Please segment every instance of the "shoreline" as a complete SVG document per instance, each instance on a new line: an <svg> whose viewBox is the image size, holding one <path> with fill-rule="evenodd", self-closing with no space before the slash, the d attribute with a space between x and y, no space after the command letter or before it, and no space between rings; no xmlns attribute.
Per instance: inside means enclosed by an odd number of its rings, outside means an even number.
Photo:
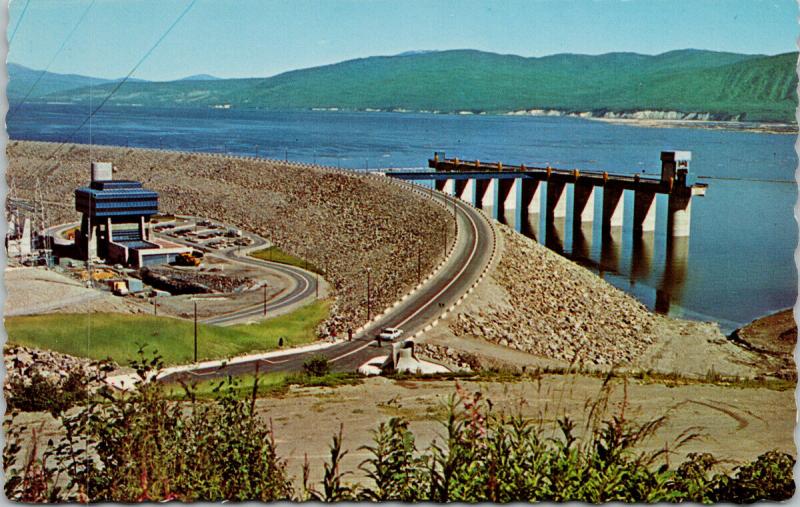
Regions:
<svg viewBox="0 0 800 507"><path fill-rule="evenodd" d="M655 119L619 118L590 117L585 119L619 125L625 125L646 128L687 128L711 130L718 130L770 134L797 135L799 131L797 125L781 123L727 121Z"/></svg>
<svg viewBox="0 0 800 507"><path fill-rule="evenodd" d="M793 308L782 309L755 319L751 322L736 329L729 335L729 339L750 349L770 354L786 354L791 356L797 341L797 324L794 318Z"/></svg>
<svg viewBox="0 0 800 507"><path fill-rule="evenodd" d="M688 128L771 134L796 135L800 134L800 126L795 123L739 120L734 114L730 119L722 119L710 113L683 113L675 111L653 110L636 110L625 112L603 111L570 111L554 109L539 109L504 111L483 111L467 110L449 111L396 108L387 109L379 108L363 108L315 107L300 109L273 109L233 107L228 103L226 108L213 105L188 107L175 105L159 106L148 106L154 109L168 108L194 110L203 110L208 109L228 111L234 110L273 113L366 113L406 114L457 116L536 117L559 117L580 119L647 128ZM132 103L128 104L115 104L109 107L134 108L144 108L143 104ZM43 105L76 105L73 103L64 103L42 102ZM27 139L9 139L22 141Z"/></svg>

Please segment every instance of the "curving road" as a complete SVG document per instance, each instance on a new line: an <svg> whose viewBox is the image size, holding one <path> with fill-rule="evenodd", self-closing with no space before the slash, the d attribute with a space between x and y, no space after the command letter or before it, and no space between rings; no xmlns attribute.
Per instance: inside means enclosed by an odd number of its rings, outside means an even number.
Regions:
<svg viewBox="0 0 800 507"><path fill-rule="evenodd" d="M261 267L268 266L270 270L281 273L291 280L290 287L281 292L268 301L266 306L267 316L275 311L301 302L315 294L317 282L315 275L299 268L278 263L236 256L233 252L226 252L218 256L224 257L229 261ZM219 325L227 325L249 320L253 317L262 317L264 313L264 306L262 302L236 311L202 321L203 323Z"/></svg>
<svg viewBox="0 0 800 507"><path fill-rule="evenodd" d="M319 350L287 354L273 360L257 359L224 366L203 367L162 376L158 380L167 382L253 373L257 367L259 372L287 371L300 371L304 362L310 355L322 355L328 358L334 371L353 371L372 358L387 354L389 345L377 346L374 337L382 327L398 327L404 329L406 335L412 335L439 317L443 311L461 297L477 279L490 260L494 242L493 229L483 215L462 201L436 192L435 198L446 202L447 206L455 204L460 235L456 250L444 268L413 295L380 318L370 324L351 341L345 342Z"/></svg>
<svg viewBox="0 0 800 507"><path fill-rule="evenodd" d="M266 307L268 315L276 311L301 302L311 297L316 293L317 279L316 274L289 265L247 257L247 253L267 247L268 241L254 234L244 233L253 239L253 243L246 249L239 249L235 247L224 250L208 253L207 255L226 259L230 262L234 262L268 269L285 277L289 282L286 288L268 300ZM199 321L203 323L223 326L230 325L250 320L254 317L262 317L264 313L264 303L258 303L229 313ZM48 228L48 233L56 237L63 237L63 232L80 223L67 223ZM195 248L203 245L173 237L167 237L168 241Z"/></svg>
<svg viewBox="0 0 800 507"><path fill-rule="evenodd" d="M316 293L317 275L294 266L248 257L248 253L267 247L268 241L254 234L244 233L253 239L253 243L246 249L239 249L235 247L207 254L206 255L222 258L228 261L262 268L267 268L284 276L290 281L288 287L271 298L267 303L267 314L301 302L312 296ZM200 321L203 323L223 326L230 325L250 320L254 317L262 317L264 313L264 303L259 303L225 314ZM201 245L170 236L167 240L196 248Z"/></svg>

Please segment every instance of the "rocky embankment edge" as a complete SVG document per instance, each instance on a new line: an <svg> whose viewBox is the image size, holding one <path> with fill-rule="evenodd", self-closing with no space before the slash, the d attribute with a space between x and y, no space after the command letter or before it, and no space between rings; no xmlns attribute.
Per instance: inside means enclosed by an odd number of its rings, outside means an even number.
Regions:
<svg viewBox="0 0 800 507"><path fill-rule="evenodd" d="M555 371L579 371L593 373L643 374L696 379L743 378L756 379L787 378L783 361L749 347L743 347L724 336L717 323L682 320L652 313L633 297L616 288L589 270L566 259L504 225L496 224L498 257L461 305L420 338L420 354L433 360L456 366L462 364L471 369L495 369Z"/></svg>
<svg viewBox="0 0 800 507"><path fill-rule="evenodd" d="M500 290L497 299L485 302L477 311L459 312L448 327L456 337L477 337L513 349L542 357L593 365L629 363L641 354L653 341L654 315L632 297L617 289L586 269L562 257L504 225L497 224L496 228L503 237L503 252L490 277Z"/></svg>
<svg viewBox="0 0 800 507"><path fill-rule="evenodd" d="M62 387L69 380L71 375L76 375L85 380L90 391L105 385L102 379L104 374L118 369L117 365L112 362L98 362L90 359L82 358L47 350L21 346L5 346L3 351L5 368L4 389L6 393L10 393L10 386L14 384L30 385L37 376L56 387Z"/></svg>

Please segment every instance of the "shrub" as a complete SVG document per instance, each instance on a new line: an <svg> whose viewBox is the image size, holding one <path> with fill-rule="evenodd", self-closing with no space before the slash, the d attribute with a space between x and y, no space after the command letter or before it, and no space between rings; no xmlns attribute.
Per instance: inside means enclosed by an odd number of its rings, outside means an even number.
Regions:
<svg viewBox="0 0 800 507"><path fill-rule="evenodd" d="M5 391L9 409L24 411L47 411L55 416L67 410L79 402L88 399L88 377L81 371L70 371L62 382L49 379L38 371L34 371L28 379L19 375L15 375L10 378Z"/></svg>
<svg viewBox="0 0 800 507"><path fill-rule="evenodd" d="M6 494L11 500L36 501L57 500L64 501L121 502L174 500L256 500L267 501L290 498L292 492L283 461L277 457L272 430L255 416L255 398L238 399L234 389L221 389L230 379L220 382L220 397L213 404L194 400L191 386L186 386L189 406L168 401L161 383L143 381L154 371L162 366L157 356L148 362L140 351L141 359L133 365L143 382L138 389L129 394L101 390L99 400L93 401L73 415L61 417L65 436L57 445L49 440L39 460L35 459L37 446L20 469L16 465L16 457L20 452L17 437L8 439L5 450L7 473ZM59 476L68 478L62 489L59 483ZM252 392L257 392L257 381Z"/></svg>
<svg viewBox="0 0 800 507"><path fill-rule="evenodd" d="M734 477L723 476L717 479L719 485L715 491L714 501L722 501L736 503L752 503L760 500L781 501L793 497L795 490L795 484L793 478L793 469L795 462L793 457L773 450L759 456L754 462L736 467L736 473Z"/></svg>
<svg viewBox="0 0 800 507"><path fill-rule="evenodd" d="M303 369L306 374L313 377L319 377L327 375L330 371L330 367L328 359L325 357L318 354L307 359L303 364Z"/></svg>

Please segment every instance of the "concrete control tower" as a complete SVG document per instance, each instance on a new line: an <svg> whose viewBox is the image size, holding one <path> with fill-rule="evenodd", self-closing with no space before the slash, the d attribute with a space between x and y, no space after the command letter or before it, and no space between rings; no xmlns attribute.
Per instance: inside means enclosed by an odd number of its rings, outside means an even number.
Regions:
<svg viewBox="0 0 800 507"><path fill-rule="evenodd" d="M101 258L110 263L128 264L139 267L149 264L158 264L174 260L176 254L190 250L175 244L160 244L165 242L150 241L149 218L158 213L158 194L154 191L143 189L141 182L125 180L113 180L111 162L92 162L92 179L89 187L82 187L75 190L75 200L76 210L82 213L81 227L75 238L78 253L83 260Z"/></svg>

